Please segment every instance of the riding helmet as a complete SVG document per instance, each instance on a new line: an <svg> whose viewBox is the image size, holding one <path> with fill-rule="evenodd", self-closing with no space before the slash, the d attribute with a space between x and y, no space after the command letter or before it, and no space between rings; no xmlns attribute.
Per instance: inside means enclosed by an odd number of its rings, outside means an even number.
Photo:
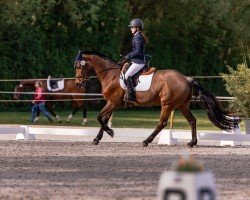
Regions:
<svg viewBox="0 0 250 200"><path fill-rule="evenodd" d="M137 27L141 29L142 31L144 27L143 21L140 19L133 19L128 26L129 27Z"/></svg>

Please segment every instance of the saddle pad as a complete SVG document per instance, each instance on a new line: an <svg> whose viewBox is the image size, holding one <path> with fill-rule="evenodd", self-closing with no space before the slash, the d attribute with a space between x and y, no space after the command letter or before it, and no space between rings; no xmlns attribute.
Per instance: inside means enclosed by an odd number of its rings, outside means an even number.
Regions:
<svg viewBox="0 0 250 200"><path fill-rule="evenodd" d="M136 91L148 91L150 88L152 80L152 78L154 74L155 73L152 73L148 75L141 75L139 76L139 80L138 85L133 89ZM120 78L120 85L125 91L127 88L127 87L124 82L124 75L121 71Z"/></svg>
<svg viewBox="0 0 250 200"><path fill-rule="evenodd" d="M50 80L48 77L47 82L47 88L48 90L53 92L63 90L64 88L64 81L66 80L62 79L64 80L58 80L56 84L57 84L57 88L51 88L50 84Z"/></svg>

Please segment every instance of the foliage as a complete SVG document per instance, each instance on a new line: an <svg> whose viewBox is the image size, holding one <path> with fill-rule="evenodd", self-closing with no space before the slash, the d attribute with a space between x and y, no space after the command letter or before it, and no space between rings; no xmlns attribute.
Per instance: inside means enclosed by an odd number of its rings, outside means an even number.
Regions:
<svg viewBox="0 0 250 200"><path fill-rule="evenodd" d="M243 56L245 62L249 64L250 34L249 28L250 6L249 0L243 0L239 1L231 0L226 1L222 0L147 0L143 1L139 0L38 0L18 0L12 1L0 0L0 78L6 79L13 78L44 78L50 75L54 77L70 77L74 76L72 65L75 56L79 49L84 50L96 50L109 55L118 60L120 54L127 54L131 49L131 34L127 26L130 20L134 18L141 18L145 24L145 31L149 38L149 44L146 48L147 52L153 56L152 64L159 69L173 68L187 75L217 75L226 70L226 65L233 66L242 61ZM205 81L204 86L216 94L221 92L218 86L220 81L209 83ZM0 84L0 90L13 90L13 84Z"/></svg>
<svg viewBox="0 0 250 200"><path fill-rule="evenodd" d="M229 93L230 94L235 97L235 100L231 102L230 106L233 110L237 112L241 115L247 118L250 118L250 68L248 68L246 64L242 64L238 65L236 70L234 70L230 67L228 67L229 73L230 74L222 74L222 76L226 83L226 88Z"/></svg>
<svg viewBox="0 0 250 200"><path fill-rule="evenodd" d="M193 155L189 155L188 158L181 157L177 164L178 165L176 165L174 170L180 172L199 172L204 171L204 167L202 163L198 162Z"/></svg>

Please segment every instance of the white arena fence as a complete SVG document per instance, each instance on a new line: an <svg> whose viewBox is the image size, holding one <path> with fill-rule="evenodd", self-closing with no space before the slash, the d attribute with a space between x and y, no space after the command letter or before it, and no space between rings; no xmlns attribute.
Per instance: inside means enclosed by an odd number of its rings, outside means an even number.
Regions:
<svg viewBox="0 0 250 200"><path fill-rule="evenodd" d="M55 95L66 96L104 96L100 93L69 93L51 92L45 92L42 94L46 95L57 96ZM33 95L36 93L34 92L20 92L4 91L0 91L0 94L12 94ZM44 100L47 101L64 101L87 100L101 100L105 98L92 98L90 99L82 98L80 99L73 99L55 100ZM216 98L220 101L233 101L234 99L234 97L227 97L217 96ZM19 102L24 101L22 102L32 101L30 100L0 100L0 102ZM195 97L193 97L192 101L199 101L199 98Z"/></svg>
<svg viewBox="0 0 250 200"><path fill-rule="evenodd" d="M16 140L35 140L39 136L45 136L42 138L49 138L49 136L58 136L58 138L65 136L72 136L91 137L92 140L97 134L100 128L92 127L61 127L51 126L47 127L43 126L44 127L33 125L30 126L26 125L0 125L0 135L12 134L15 135ZM207 144L212 141L218 143L212 143L215 145L219 144L221 146L229 146L246 145L250 145L250 135L240 131L240 129L238 129L233 132L229 132L203 131L198 131L197 135L199 143ZM110 139L111 142L117 142L117 137L119 142L141 142L152 133L154 129L132 128L112 128L115 132L115 138L111 138L106 134L104 134L104 138L106 137ZM191 131L177 130L169 130L165 129L167 130L162 130L158 137L157 137L159 145L175 145L185 140L191 140Z"/></svg>
<svg viewBox="0 0 250 200"><path fill-rule="evenodd" d="M103 97L101 98L74 98L70 99L52 100L43 100L46 101L52 101L56 102L63 101L78 101L82 100L87 101L100 100L104 100L103 95L99 93L69 93L51 92L46 92L42 93L45 95L56 96L58 95L63 96L82 96L99 97ZM16 94L29 95L33 95L36 93L34 92L20 92L4 91L0 91L0 94ZM0 100L0 102L30 102L34 99L28 100L9 100L5 99L7 100Z"/></svg>
<svg viewBox="0 0 250 200"><path fill-rule="evenodd" d="M21 125L0 125L0 134L15 134L17 139L32 140L36 139L36 135L40 135L75 136L91 136L95 137L98 132L99 128L81 127L78 128L74 127L67 128L63 127L44 127ZM197 133L198 140L202 140L207 141L207 140L216 141L220 143L220 145L232 145L230 146L241 145L250 142L250 135L246 134L238 128L231 132L226 132L224 131L219 133L211 131L206 132L202 131ZM168 129L170 130L164 129L159 135L159 139L158 144L164 144L173 145L177 144L181 140L191 140L191 131L176 130ZM154 129L118 128L114 128L115 133L119 136L128 137L139 137L144 138L148 136L152 133ZM66 93L54 92L52 93L48 92L44 95L66 95L83 96L87 96L91 97L96 96L101 97L103 94L95 93ZM51 100L45 100L48 101L61 101L84 100L84 101L91 100L102 100L105 98L81 98L77 99ZM223 101L232 101L235 99L232 97L217 97L218 100ZM29 102L32 100L0 100L0 102ZM222 78L219 76L197 76L193 78ZM0 94L13 94L17 93L17 92L7 91L0 91ZM19 94L25 94L34 95L34 92L18 92ZM15 79L10 79L6 80L0 79L0 81L22 81ZM37 79L21 79L24 80L39 80ZM194 98L192 99L196 101L200 99ZM58 78L53 78L54 81ZM66 79L73 79L71 78L63 78ZM46 79L38 79L41 80L48 80Z"/></svg>

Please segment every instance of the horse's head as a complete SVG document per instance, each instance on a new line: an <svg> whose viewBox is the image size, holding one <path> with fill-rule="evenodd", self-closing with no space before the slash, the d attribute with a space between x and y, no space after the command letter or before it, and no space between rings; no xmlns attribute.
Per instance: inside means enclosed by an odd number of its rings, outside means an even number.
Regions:
<svg viewBox="0 0 250 200"><path fill-rule="evenodd" d="M86 81L92 73L97 75L98 77L106 72L112 69L119 69L117 64L114 60L103 54L95 51L79 51L78 55L76 56L75 63L75 82L78 87L83 87Z"/></svg>
<svg viewBox="0 0 250 200"><path fill-rule="evenodd" d="M87 63L86 58L81 58L81 59L76 61L75 64L74 69L75 67L75 83L77 87L85 87L86 85L86 81L89 80L89 77L91 73L93 70L90 65L90 64Z"/></svg>
<svg viewBox="0 0 250 200"><path fill-rule="evenodd" d="M20 82L15 88L14 99L19 100L21 97L21 93L27 90L31 90L34 91L35 89L35 81L33 80L28 80L24 81L20 81Z"/></svg>
<svg viewBox="0 0 250 200"><path fill-rule="evenodd" d="M20 84L15 87L14 99L18 100L22 97L21 96L20 92L23 92L24 91L23 86L24 85Z"/></svg>

